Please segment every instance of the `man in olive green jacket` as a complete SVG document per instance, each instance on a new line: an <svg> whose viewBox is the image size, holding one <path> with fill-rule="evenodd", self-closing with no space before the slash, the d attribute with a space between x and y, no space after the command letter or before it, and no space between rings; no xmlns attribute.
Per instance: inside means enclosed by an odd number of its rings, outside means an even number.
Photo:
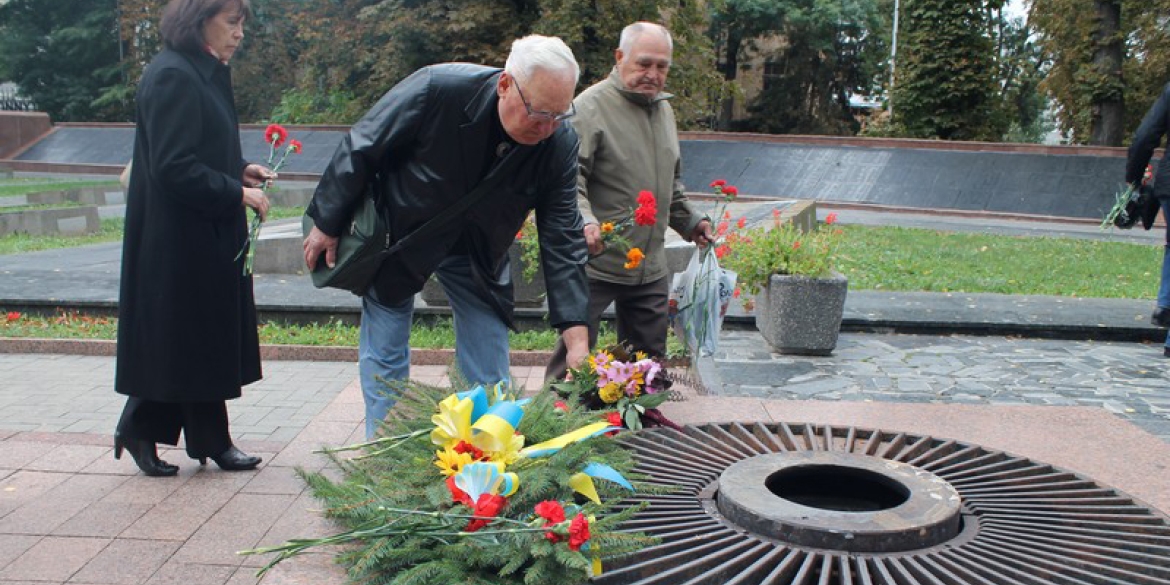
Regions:
<svg viewBox="0 0 1170 585"><path fill-rule="evenodd" d="M663 88L671 65L672 43L668 30L656 24L639 21L624 28L615 55L616 65L610 76L582 92L573 102L577 112L572 122L580 138L578 188L578 203L585 223L584 231L591 258L586 270L590 283L589 324L589 347L595 346L600 315L612 301L616 308L618 342L654 357L665 357L670 279L664 246L667 225L688 240L704 246L713 240L710 221L695 211L682 193L680 152L674 115ZM653 225L630 224L619 234L644 254L643 262L628 268L627 247L603 242L602 225L622 223L639 205L638 196L643 191L654 193L657 213ZM559 343L546 370L546 379L565 377L565 347Z"/></svg>

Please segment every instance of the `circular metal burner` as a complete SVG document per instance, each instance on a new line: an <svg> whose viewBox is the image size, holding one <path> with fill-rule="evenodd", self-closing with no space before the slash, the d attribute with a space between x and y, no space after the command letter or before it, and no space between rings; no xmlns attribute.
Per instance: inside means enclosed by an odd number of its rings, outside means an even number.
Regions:
<svg viewBox="0 0 1170 585"><path fill-rule="evenodd" d="M761 535L803 546L858 552L889 552L922 548L947 541L956 536L960 528L960 497L956 490L934 474L903 463L855 454L814 452L759 454L728 466L720 475L715 506L728 521Z"/></svg>
<svg viewBox="0 0 1170 585"><path fill-rule="evenodd" d="M654 483L682 488L668 495L642 497L651 504L624 526L624 530L656 535L662 543L607 565L605 573L593 580L602 584L736 585L759 584L794 585L1170 585L1170 519L1124 494L1076 474L1005 453L946 439L848 427L797 425L727 424L684 427L683 432L658 428L629 435L623 440L637 452L638 471Z"/></svg>

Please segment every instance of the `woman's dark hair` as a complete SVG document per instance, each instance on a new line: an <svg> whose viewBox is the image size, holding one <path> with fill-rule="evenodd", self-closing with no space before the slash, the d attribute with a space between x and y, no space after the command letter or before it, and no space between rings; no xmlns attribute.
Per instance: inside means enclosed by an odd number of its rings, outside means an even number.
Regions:
<svg viewBox="0 0 1170 585"><path fill-rule="evenodd" d="M226 8L235 8L245 17L251 17L250 0L171 0L165 8L160 23L160 33L165 45L171 49L188 52L202 52L206 43L203 36L203 24Z"/></svg>

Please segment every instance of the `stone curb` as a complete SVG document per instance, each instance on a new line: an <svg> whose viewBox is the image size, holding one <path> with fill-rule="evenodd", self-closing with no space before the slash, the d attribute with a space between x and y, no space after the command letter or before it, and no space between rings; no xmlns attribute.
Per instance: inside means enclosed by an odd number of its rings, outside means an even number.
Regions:
<svg viewBox="0 0 1170 585"><path fill-rule="evenodd" d="M55 354L111 357L116 355L116 342L111 340L19 338L0 338L0 354ZM262 360L285 361L312 361L357 362L358 356L356 347L263 344L261 348ZM454 349L411 349L411 361L412 365L450 365L454 358ZM510 363L515 366L542 366L548 363L552 352L518 350L510 352Z"/></svg>

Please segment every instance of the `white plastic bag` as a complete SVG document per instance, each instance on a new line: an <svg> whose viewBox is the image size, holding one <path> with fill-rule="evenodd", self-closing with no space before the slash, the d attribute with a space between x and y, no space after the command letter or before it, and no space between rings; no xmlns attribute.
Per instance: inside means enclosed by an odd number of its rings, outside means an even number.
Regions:
<svg viewBox="0 0 1170 585"><path fill-rule="evenodd" d="M720 329L734 290L737 276L734 272L721 268L713 251L701 250L692 256L685 270L674 277L669 300L671 323L677 337L685 343L693 355L710 356L716 351Z"/></svg>

